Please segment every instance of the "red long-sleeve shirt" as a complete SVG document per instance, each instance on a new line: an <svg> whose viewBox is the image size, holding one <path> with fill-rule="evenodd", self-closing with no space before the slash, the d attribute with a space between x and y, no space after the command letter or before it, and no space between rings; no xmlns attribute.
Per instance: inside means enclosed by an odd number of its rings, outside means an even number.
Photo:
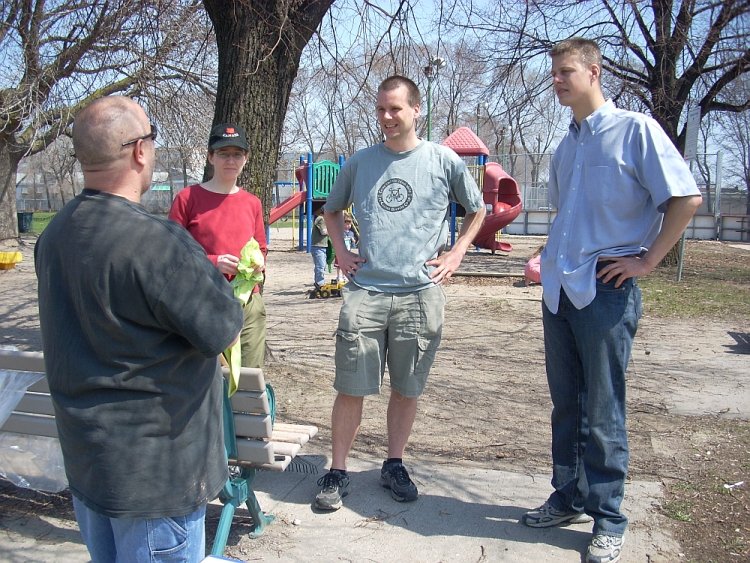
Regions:
<svg viewBox="0 0 750 563"><path fill-rule="evenodd" d="M170 219L182 225L205 250L210 261L215 265L219 254L230 254L239 257L242 249L249 239L255 237L265 258L267 254L267 244L262 212L262 205L258 197L242 189L232 194L223 194L212 192L197 184L188 187L179 192L172 205L169 215Z"/></svg>

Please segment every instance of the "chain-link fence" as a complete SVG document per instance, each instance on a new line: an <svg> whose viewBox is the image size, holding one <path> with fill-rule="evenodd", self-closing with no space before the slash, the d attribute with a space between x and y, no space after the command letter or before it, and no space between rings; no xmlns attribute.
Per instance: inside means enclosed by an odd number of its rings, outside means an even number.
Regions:
<svg viewBox="0 0 750 563"><path fill-rule="evenodd" d="M722 160L721 153L698 154L690 166L703 197L703 203L687 235L696 238L720 238L730 240L742 240L747 237L748 213L749 200L747 191L736 186L722 186ZM510 225L506 228L506 232L516 234L546 234L555 212L548 199L548 185L551 154L547 153L492 154L487 160L499 163L519 184L524 212ZM79 191L84 182L80 176L72 184L59 185L48 177L19 173L20 180L17 185L17 206L19 212L57 211ZM167 213L174 195L182 188L183 177L170 178L168 171L157 171L152 189L143 196L143 203L150 212ZM279 164L272 187L272 205L277 205L299 189L294 171L299 165L299 160L286 159ZM481 168L469 158L469 164L481 186Z"/></svg>

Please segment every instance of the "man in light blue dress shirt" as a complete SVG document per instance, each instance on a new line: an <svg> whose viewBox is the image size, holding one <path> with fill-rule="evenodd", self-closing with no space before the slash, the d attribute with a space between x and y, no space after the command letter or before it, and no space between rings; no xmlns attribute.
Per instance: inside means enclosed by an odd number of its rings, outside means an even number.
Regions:
<svg viewBox="0 0 750 563"><path fill-rule="evenodd" d="M652 119L642 114L618 109L605 99L601 89L602 55L596 43L579 37L560 42L551 50L553 87L561 104L571 108L574 117L567 134L553 156L549 183L550 201L558 208L542 258L543 316L547 378L553 405L552 421L553 492L544 505L525 514L522 522L531 527L547 527L567 523L594 522L592 539L586 554L586 563L613 563L620 560L627 520L620 510L628 464L628 448L625 421L625 374L641 310L641 294L635 278L651 273L678 240L702 201L691 171L661 127Z"/></svg>

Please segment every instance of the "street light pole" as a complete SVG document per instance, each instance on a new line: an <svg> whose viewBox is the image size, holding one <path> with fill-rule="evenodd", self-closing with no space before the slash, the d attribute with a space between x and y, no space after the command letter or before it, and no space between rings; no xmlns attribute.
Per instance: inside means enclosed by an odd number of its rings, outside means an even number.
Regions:
<svg viewBox="0 0 750 563"><path fill-rule="evenodd" d="M427 140L431 141L431 131L432 127L431 114L431 89L433 80L436 78L441 68L442 68L446 65L446 61L440 57L435 57L429 59L429 64L423 69L427 80Z"/></svg>
<svg viewBox="0 0 750 563"><path fill-rule="evenodd" d="M431 88L432 82L434 75L434 70L431 64L424 68L424 72L427 78L427 96L426 100L427 108L427 140L430 141L431 139Z"/></svg>

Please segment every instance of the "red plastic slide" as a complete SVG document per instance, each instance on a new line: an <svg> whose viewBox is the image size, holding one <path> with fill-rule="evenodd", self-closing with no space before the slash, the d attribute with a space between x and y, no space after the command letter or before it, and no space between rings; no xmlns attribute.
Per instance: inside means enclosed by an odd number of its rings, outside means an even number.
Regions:
<svg viewBox="0 0 750 563"><path fill-rule="evenodd" d="M520 191L518 184L498 163L490 162L486 164L483 185L483 196L485 204L489 206L487 215L479 232L473 241L476 246L490 249L493 253L497 250L509 253L512 249L512 244L496 240L496 233L505 226L511 223L522 212L522 203Z"/></svg>
<svg viewBox="0 0 750 563"><path fill-rule="evenodd" d="M296 207L302 204L306 198L306 191L302 190L293 194L288 198L275 207L270 210L269 219L269 225L274 223L292 211Z"/></svg>

